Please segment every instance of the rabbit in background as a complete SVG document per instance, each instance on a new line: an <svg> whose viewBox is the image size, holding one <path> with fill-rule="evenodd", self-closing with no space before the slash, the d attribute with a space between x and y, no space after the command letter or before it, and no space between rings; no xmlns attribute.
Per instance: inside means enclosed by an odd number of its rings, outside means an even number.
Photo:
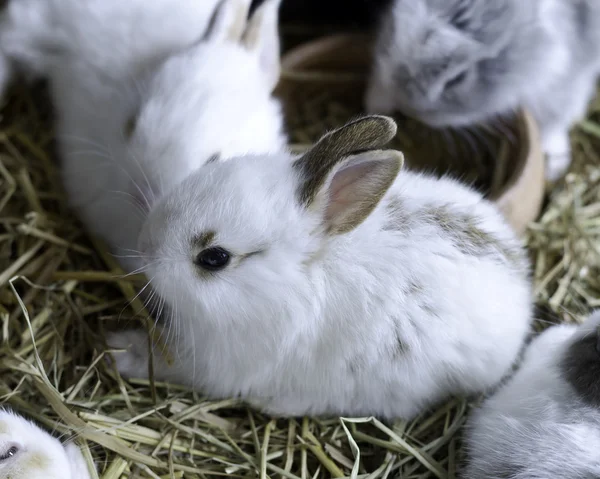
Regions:
<svg viewBox="0 0 600 479"><path fill-rule="evenodd" d="M538 336L527 349L522 365L512 378L472 414L466 429L466 444L469 458L463 477L467 479L525 479L538 478L567 479L595 479L600 477L600 311L595 311L582 325L564 324L551 327Z"/></svg>
<svg viewBox="0 0 600 479"><path fill-rule="evenodd" d="M573 123L582 118L595 91L597 78L600 73L600 1L589 0L393 0L388 12L382 17L366 99L366 107L369 112L385 114L398 110L438 127L471 125L479 122L494 121L523 107L531 112L541 128L543 147L547 156L547 178L556 181L565 171L571 162L569 130Z"/></svg>
<svg viewBox="0 0 600 479"><path fill-rule="evenodd" d="M25 418L10 411L0 410L0 479L92 479L86 462L80 450L74 443L64 444Z"/></svg>
<svg viewBox="0 0 600 479"><path fill-rule="evenodd" d="M249 0L224 0L220 3L191 1L177 2L162 0L155 2L103 0L27 0L9 2L0 19L0 48L7 62L32 77L47 77L50 81L51 95L56 111L57 132L62 175L70 204L91 232L105 240L128 272L140 270L141 264L136 249L138 237L144 219L158 198L205 162L253 152L260 153L283 150L286 143L280 104L271 95L279 76L278 0L266 0L248 20Z"/></svg>
<svg viewBox="0 0 600 479"><path fill-rule="evenodd" d="M139 250L144 256L151 288L173 313L164 327L176 363L170 368L157 352L154 370L156 379L188 385L211 397L241 397L262 410L275 415L375 415L410 418L429 405L452 394L468 394L492 388L511 368L529 331L532 316L528 261L521 243L496 207L470 188L448 178L439 179L407 171L400 173L402 154L383 148L396 135L396 125L390 118L376 116L359 119L324 136L311 150L297 158L288 153L246 156L206 164L185 179L152 209L140 236ZM126 377L147 377L148 369L147 333L133 330L115 333L107 338L118 370Z"/></svg>
<svg viewBox="0 0 600 479"><path fill-rule="evenodd" d="M48 77L56 67L57 56L66 56L84 61L90 69L88 75L93 76L99 71L105 76L118 80L127 79L173 53L191 45L198 40L206 29L220 0L177 0L154 0L150 3L144 0L129 0L125 2L118 0L9 0L4 2L0 17L0 50L3 61L0 77L4 82L0 84L4 90L16 72L23 73L28 78Z"/></svg>

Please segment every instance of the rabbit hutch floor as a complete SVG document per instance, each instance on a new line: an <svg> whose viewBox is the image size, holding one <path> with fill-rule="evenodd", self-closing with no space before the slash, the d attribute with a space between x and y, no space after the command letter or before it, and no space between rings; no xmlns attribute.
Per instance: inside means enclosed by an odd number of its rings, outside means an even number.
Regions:
<svg viewBox="0 0 600 479"><path fill-rule="evenodd" d="M0 403L16 409L63 435L75 433L88 459L96 461L100 478L208 478L224 476L303 479L353 476L375 478L397 477L410 478L454 478L461 459L460 432L472 404L459 397L410 421L385 424L375 419L272 420L233 401L210 402L195 393L170 385L138 381L124 382L104 360L103 331L146 322L148 316L136 295L139 278L123 278L113 259L102 246L88 236L67 209L57 172L48 102L42 90L14 89L0 112L0 350ZM574 128L572 137L575 162L566 178L550 191L542 214L530 227L526 239L532 255L539 329L558 321L579 321L591 308L600 306L600 99L591 105L589 117Z"/></svg>

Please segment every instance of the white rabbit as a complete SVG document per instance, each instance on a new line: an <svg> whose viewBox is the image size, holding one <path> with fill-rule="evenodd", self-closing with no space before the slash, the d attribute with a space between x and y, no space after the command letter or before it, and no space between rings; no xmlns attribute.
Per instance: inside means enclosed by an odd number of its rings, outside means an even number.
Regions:
<svg viewBox="0 0 600 479"><path fill-rule="evenodd" d="M510 369L530 328L532 300L528 278L529 265L521 244L496 208L471 189L447 178L442 180L406 171L397 178L403 158L399 152L379 150L397 133L393 120L378 116L359 119L323 137L308 153L295 159L285 152L277 155L251 155L203 166L157 203L141 232L139 248L146 258L151 285L175 314L168 326L176 364L170 368L159 359L155 365L156 378L187 384L213 397L239 396L275 415L337 414L411 417L426 406L453 393L473 393L494 386ZM124 376L147 376L147 334L135 330L108 337L109 346L128 350L115 352L116 366Z"/></svg>
<svg viewBox="0 0 600 479"><path fill-rule="evenodd" d="M0 410L0 479L91 479L87 464L81 452L75 444L71 443L63 445L59 440L53 437L33 423L18 415L8 411Z"/></svg>
<svg viewBox="0 0 600 479"><path fill-rule="evenodd" d="M1 78L7 80L14 69L21 69L29 76L46 77L55 67L55 54L63 53L86 62L91 70L87 75L94 76L94 69L101 71L104 76L122 80L171 54L196 42L206 29L220 0L154 0L150 2L142 0L59 0L6 0L0 16L0 51L4 56Z"/></svg>
<svg viewBox="0 0 600 479"><path fill-rule="evenodd" d="M527 349L523 363L513 378L486 401L472 416L466 430L466 442L469 458L464 477L468 479L595 479L600 477L600 311L596 311L583 325L559 325L550 328L537 337Z"/></svg>
<svg viewBox="0 0 600 479"><path fill-rule="evenodd" d="M205 28L210 16L207 2L107 2L105 8L97 1L52 0L49 16L63 27L48 27L54 42L60 41L63 30L71 40L54 47L42 65L19 53L17 46L12 51L16 62L49 77L57 119L57 134L64 182L72 208L78 213L89 230L103 238L120 258L126 270L135 271L141 265L134 251L144 217L156 198L175 185L191 171L217 155L224 158L249 152L263 153L284 148L283 121L280 105L271 95L279 75L279 44L277 28L278 0L268 0L247 20L250 0L225 0L219 5L206 32ZM26 4L10 2L7 11L13 31L28 18ZM40 52L52 42L38 39L41 28L31 28ZM29 9L38 14L38 2L29 1ZM120 53L118 57L111 56L114 44ZM0 47L5 38L0 34Z"/></svg>
<svg viewBox="0 0 600 479"><path fill-rule="evenodd" d="M600 73L600 2L593 0L394 0L382 20L377 41L374 64L366 99L367 111L385 114L397 109L435 126L459 126L488 121L525 106L532 113L541 127L543 146L548 156L547 177L553 181L562 175L570 163L569 127L582 118L595 90L597 77Z"/></svg>

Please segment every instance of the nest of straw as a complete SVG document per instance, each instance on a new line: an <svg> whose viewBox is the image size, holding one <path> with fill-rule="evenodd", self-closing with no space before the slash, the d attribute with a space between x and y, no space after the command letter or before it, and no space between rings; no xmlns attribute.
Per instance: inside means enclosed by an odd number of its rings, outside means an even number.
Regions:
<svg viewBox="0 0 600 479"><path fill-rule="evenodd" d="M148 315L136 297L136 277L125 278L104 247L88 235L67 208L57 169L49 104L43 89L32 90L15 88L1 111L0 145L0 402L24 413L58 434L74 435L89 461L96 463L99 478L210 478L219 476L302 479L335 477L402 478L454 478L460 461L460 432L471 405L459 397L410 421L386 424L372 418L316 420L310 419L273 420L232 401L211 402L184 388L144 381L124 382L105 360L104 331L122 325L130 327L147 323ZM593 103L588 118L573 130L574 165L565 180L551 191L540 219L529 227L527 240L534 263L534 276L540 328L553 321L577 321L600 303L600 102ZM318 112L310 123L312 130L293 128L292 139L311 141L325 130L347 120L345 110L334 115Z"/></svg>

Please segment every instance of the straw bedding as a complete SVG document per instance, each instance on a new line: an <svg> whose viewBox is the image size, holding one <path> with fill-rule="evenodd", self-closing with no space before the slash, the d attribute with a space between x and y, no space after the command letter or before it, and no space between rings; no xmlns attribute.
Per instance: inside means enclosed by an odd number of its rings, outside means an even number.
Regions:
<svg viewBox="0 0 600 479"><path fill-rule="evenodd" d="M75 434L88 459L96 461L100 478L196 478L223 477L319 478L347 476L377 478L395 477L412 478L454 478L460 459L460 431L471 405L458 398L407 423L383 424L375 419L271 420L232 401L208 402L197 394L178 387L139 381L124 382L104 360L103 331L144 322L146 314L135 296L137 277L124 278L110 255L85 232L66 207L57 172L48 102L42 90L32 90L15 89L0 112L0 395L0 400L60 434ZM534 263L534 276L540 328L554 321L578 321L592 307L600 306L600 101L591 105L590 117L573 130L574 165L566 179L552 190L539 220L530 226L527 239ZM324 124L307 135L313 139L329 126Z"/></svg>

